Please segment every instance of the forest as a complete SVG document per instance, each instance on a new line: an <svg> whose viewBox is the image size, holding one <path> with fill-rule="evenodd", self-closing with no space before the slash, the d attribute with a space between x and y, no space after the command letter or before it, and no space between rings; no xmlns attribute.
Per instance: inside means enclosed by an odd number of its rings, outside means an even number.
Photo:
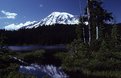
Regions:
<svg viewBox="0 0 121 78"><path fill-rule="evenodd" d="M81 29L79 27L78 25L71 25L55 24L57 25L45 26L40 26L37 28L27 29L11 30L0 30L1 37L2 36L6 37L4 39L4 43L7 45L49 45L64 44L68 44L72 42L73 40L78 38L78 34L78 29L80 29L79 32ZM111 35L111 31L113 24L105 24L105 33L104 31L105 35L107 33L110 37ZM121 25L120 23L115 25L119 28L118 29L117 31L120 33ZM81 32L80 31L79 33L80 33L79 36L79 37L83 38L83 36L81 36ZM86 41L88 38L88 34L86 37ZM85 28L85 32L87 33L87 31Z"/></svg>
<svg viewBox="0 0 121 78"><path fill-rule="evenodd" d="M1 35L4 35L5 37L4 41L5 41L6 44L11 45L26 45L24 44L29 45L49 45L62 44L66 44L71 43L75 38L76 40L76 33L75 28L76 30L77 25L62 25L56 24L58 25L48 26L39 26L38 28L32 29L22 29L14 31L12 31L0 30Z"/></svg>

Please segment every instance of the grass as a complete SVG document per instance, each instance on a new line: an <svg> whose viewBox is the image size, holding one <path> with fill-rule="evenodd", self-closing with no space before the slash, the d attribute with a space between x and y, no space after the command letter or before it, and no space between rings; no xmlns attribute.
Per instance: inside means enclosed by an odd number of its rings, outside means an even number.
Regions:
<svg viewBox="0 0 121 78"><path fill-rule="evenodd" d="M44 51L42 50L38 50L36 51L31 52L23 53L10 52L2 53L0 55L0 78L36 78L36 77L29 74L23 74L18 71L19 65L19 64L10 60L12 59L8 56L15 57L22 59L30 60L31 63L32 61L31 60L35 61L39 61L43 60L41 59L43 56Z"/></svg>
<svg viewBox="0 0 121 78"><path fill-rule="evenodd" d="M106 78L121 78L121 71L95 71L83 70L83 73L88 76L103 77Z"/></svg>
<svg viewBox="0 0 121 78"><path fill-rule="evenodd" d="M34 63L39 62L40 64L43 58L43 54L46 52L43 50L38 50L31 52L19 53L15 56L17 57L24 60L29 63Z"/></svg>

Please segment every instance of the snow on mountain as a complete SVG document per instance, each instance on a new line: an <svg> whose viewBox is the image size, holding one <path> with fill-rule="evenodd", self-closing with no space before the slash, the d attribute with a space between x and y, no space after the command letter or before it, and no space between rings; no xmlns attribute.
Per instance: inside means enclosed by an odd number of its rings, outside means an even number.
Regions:
<svg viewBox="0 0 121 78"><path fill-rule="evenodd" d="M40 26L47 25L61 24L67 24L71 25L75 24L79 24L79 19L74 16L74 15L64 12L53 12L45 18L40 21L36 22L38 21L31 22L30 24L24 25L24 23L22 27L22 23L19 27L19 25L10 25L5 27L6 30L8 30L12 28L13 30L23 29L27 29L36 28ZM15 28L17 28L17 29L13 29Z"/></svg>
<svg viewBox="0 0 121 78"><path fill-rule="evenodd" d="M78 19L74 17L74 15L64 12L54 12L52 13L48 16L45 18L41 20L41 25L47 25L60 24L78 24Z"/></svg>
<svg viewBox="0 0 121 78"><path fill-rule="evenodd" d="M28 21L24 23L14 24L14 23L6 26L4 27L6 31L7 30L17 30L24 27L31 25L33 25L38 21L34 21L30 22L32 21Z"/></svg>
<svg viewBox="0 0 121 78"><path fill-rule="evenodd" d="M33 24L28 25L21 28L27 29L36 28L40 26L47 25L61 24L70 24L68 25L78 24L79 23L79 19L74 16L74 15L64 12L54 12L52 13L45 18L40 21Z"/></svg>
<svg viewBox="0 0 121 78"><path fill-rule="evenodd" d="M19 29L26 29L37 28L40 24L40 22L36 22L38 21L35 22L30 24L22 27Z"/></svg>

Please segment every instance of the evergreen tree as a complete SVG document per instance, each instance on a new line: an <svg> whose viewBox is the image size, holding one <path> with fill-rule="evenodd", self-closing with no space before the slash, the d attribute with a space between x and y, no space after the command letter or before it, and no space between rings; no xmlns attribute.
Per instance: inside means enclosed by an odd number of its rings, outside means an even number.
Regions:
<svg viewBox="0 0 121 78"><path fill-rule="evenodd" d="M120 45L121 47L120 43L121 44L119 40L119 36L117 26L115 23L112 28L111 39L111 45L109 46L111 46L113 51L120 51Z"/></svg>
<svg viewBox="0 0 121 78"><path fill-rule="evenodd" d="M84 67L85 69L87 65L90 59L89 60L90 56L90 53L88 51L88 45L84 43L79 39L80 40L74 40L74 42L73 42L68 46L69 50L69 51L66 56L63 60L63 62L62 67L69 71L78 71L76 70L81 71Z"/></svg>
<svg viewBox="0 0 121 78"><path fill-rule="evenodd" d="M87 34L86 28L87 30L87 25L85 25L86 20L87 20L86 16L81 16L79 21L81 22L79 24L76 28L77 39L80 39L82 42L87 43L88 40L87 39L86 32Z"/></svg>
<svg viewBox="0 0 121 78"><path fill-rule="evenodd" d="M2 34L1 33L0 40L0 52L5 52L6 51L5 44L5 39L6 37Z"/></svg>
<svg viewBox="0 0 121 78"><path fill-rule="evenodd" d="M103 39L105 36L105 25L107 22L112 20L113 19L112 15L113 14L106 11L108 10L106 10L102 7L102 3L104 3L100 0L88 0L88 4L86 12L87 16L88 14L88 18L89 26L88 24L89 28L89 42L94 41L92 40L96 41L94 40L99 37L101 39Z"/></svg>

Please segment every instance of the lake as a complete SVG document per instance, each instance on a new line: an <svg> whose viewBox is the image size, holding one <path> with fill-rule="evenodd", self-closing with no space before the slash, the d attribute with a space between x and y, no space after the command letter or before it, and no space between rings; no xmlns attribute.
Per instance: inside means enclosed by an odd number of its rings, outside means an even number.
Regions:
<svg viewBox="0 0 121 78"><path fill-rule="evenodd" d="M48 78L69 78L67 74L65 73L61 67L57 67L51 64L52 65L44 65L32 64L28 65L30 64L16 57L11 57L12 60L15 60L21 63L21 65L19 67L19 72L23 73L24 74L30 74L36 76L38 78L45 78L46 75L47 77ZM26 63L26 65L22 65L25 64Z"/></svg>
<svg viewBox="0 0 121 78"><path fill-rule="evenodd" d="M30 51L42 49L45 50L66 50L66 46L62 44L58 44L60 45L32 45L18 46L7 46L9 50L14 51Z"/></svg>

